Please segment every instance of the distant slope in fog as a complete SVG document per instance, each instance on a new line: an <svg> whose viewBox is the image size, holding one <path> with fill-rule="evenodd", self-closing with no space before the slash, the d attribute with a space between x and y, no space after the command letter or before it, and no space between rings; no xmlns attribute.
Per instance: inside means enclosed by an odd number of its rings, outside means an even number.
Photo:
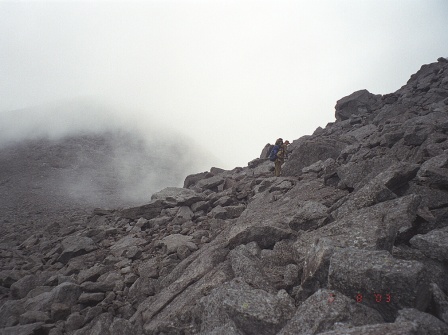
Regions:
<svg viewBox="0 0 448 335"><path fill-rule="evenodd" d="M144 203L149 200L152 193L166 186L181 186L186 175L197 170L198 154L189 144L174 137L170 140L154 139L150 142L136 132L120 131L107 131L99 133L87 133L53 139L31 139L12 143L0 149L0 211L4 222L12 222L39 217L55 217L80 209L87 211L95 207L121 207Z"/></svg>

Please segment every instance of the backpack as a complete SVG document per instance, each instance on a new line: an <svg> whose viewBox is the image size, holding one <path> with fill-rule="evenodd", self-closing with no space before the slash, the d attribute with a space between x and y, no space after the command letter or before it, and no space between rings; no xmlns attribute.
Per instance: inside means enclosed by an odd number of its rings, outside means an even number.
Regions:
<svg viewBox="0 0 448 335"><path fill-rule="evenodd" d="M274 162L277 158L277 154L280 148L280 146L279 145L275 145L272 149L269 155L269 159Z"/></svg>

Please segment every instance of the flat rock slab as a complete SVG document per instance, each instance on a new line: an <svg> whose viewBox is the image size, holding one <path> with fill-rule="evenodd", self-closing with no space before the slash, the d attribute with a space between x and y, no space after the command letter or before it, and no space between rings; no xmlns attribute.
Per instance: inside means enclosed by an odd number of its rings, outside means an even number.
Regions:
<svg viewBox="0 0 448 335"><path fill-rule="evenodd" d="M395 322L405 322L409 321L413 322L417 324L420 332L420 334L437 335L443 335L448 334L448 325L443 322L436 317L430 314L422 312L412 308L407 308L399 311L399 315Z"/></svg>
<svg viewBox="0 0 448 335"><path fill-rule="evenodd" d="M393 200L380 203L371 207L363 208L348 215L341 219L326 225L316 230L301 234L295 244L299 257L305 258L308 252L317 238L330 238L338 247L352 247L361 249L376 250L386 250L391 251L398 232L402 230L410 229L415 218L417 209L421 199L418 196L412 195Z"/></svg>
<svg viewBox="0 0 448 335"><path fill-rule="evenodd" d="M231 251L228 256L233 271L236 277L240 277L244 279L244 281L252 286L252 287L262 289L268 292L273 290L263 271L262 265L258 258L252 255L247 247L242 244Z"/></svg>
<svg viewBox="0 0 448 335"><path fill-rule="evenodd" d="M29 292L35 288L44 284L46 279L48 279L48 276L45 276L33 274L34 275L28 275L24 276L17 281L11 285L10 290L11 296L17 299L25 298Z"/></svg>
<svg viewBox="0 0 448 335"><path fill-rule="evenodd" d="M306 201L301 204L297 211L291 218L288 222L289 227L294 230L313 230L317 228L322 225L325 219L328 215L328 208L322 204L318 202L314 201Z"/></svg>
<svg viewBox="0 0 448 335"><path fill-rule="evenodd" d="M77 280L78 284L80 284L86 281L96 281L97 278L108 271L108 268L102 265L96 264L95 265L89 268L81 270L77 276Z"/></svg>
<svg viewBox="0 0 448 335"><path fill-rule="evenodd" d="M434 259L444 262L448 262L448 227L438 230L434 230L426 234L422 235L416 235L409 241L414 248L418 249L428 257Z"/></svg>
<svg viewBox="0 0 448 335"><path fill-rule="evenodd" d="M83 293L79 296L78 303L88 305L95 305L100 302L104 299L105 295L106 294L98 292L96 293Z"/></svg>
<svg viewBox="0 0 448 335"><path fill-rule="evenodd" d="M143 218L149 220L158 217L164 207L161 200L155 200L145 205L134 207L124 209L119 212L120 216L127 219L136 220Z"/></svg>
<svg viewBox="0 0 448 335"><path fill-rule="evenodd" d="M201 180L196 183L196 186L202 189L210 189L212 190L216 188L225 182L225 177L220 175L216 175L209 178L203 179Z"/></svg>
<svg viewBox="0 0 448 335"><path fill-rule="evenodd" d="M423 311L428 306L430 297L429 290L429 281L423 264L417 261L411 261L399 260L392 257L389 252L381 251L360 250L355 248L348 248L335 252L331 258L328 279L328 287L337 290L345 295L379 311L385 320L389 322L394 320L399 310L405 308L416 308Z"/></svg>
<svg viewBox="0 0 448 335"><path fill-rule="evenodd" d="M193 237L179 234L174 234L164 237L161 241L161 242L163 246L166 253L169 254L176 253L179 247L186 246L191 251L196 251L198 248L196 244L192 242Z"/></svg>
<svg viewBox="0 0 448 335"><path fill-rule="evenodd" d="M78 299L81 294L81 290L80 286L70 282L66 282L59 285L54 288L49 292L45 292L25 301L24 306L26 310L45 311L50 311L52 304L57 303L62 303L72 305L76 303Z"/></svg>
<svg viewBox="0 0 448 335"><path fill-rule="evenodd" d="M266 224L258 226L253 225L244 227L245 226L238 226L232 227L228 241L228 246L231 248L235 247L241 244L246 244L255 241L262 248L270 248L277 242L281 240L286 239L292 236L292 231L278 227L272 226Z"/></svg>
<svg viewBox="0 0 448 335"><path fill-rule="evenodd" d="M333 214L336 218L340 218L358 209L371 206L384 201L395 199L397 196L393 191L402 186L415 177L420 167L420 165L400 162L393 165L383 172L379 174L364 186L349 196L347 201L338 208Z"/></svg>
<svg viewBox="0 0 448 335"><path fill-rule="evenodd" d="M222 245L209 245L209 246L201 248L196 255L194 254L189 257L197 257L190 263L188 262L188 258L182 261L177 267L181 267L184 265L188 264L183 270L178 278L162 290L154 297L150 297L150 299L146 304L145 302L141 303L135 315L141 314L145 323L150 324L153 317L162 312L169 303L193 284L197 282L224 260L228 252ZM172 272L176 272L176 267Z"/></svg>
<svg viewBox="0 0 448 335"><path fill-rule="evenodd" d="M193 283L179 294L175 296L171 303L169 304L162 310L143 327L148 334L160 334L162 329L167 329L163 326L170 326L170 319L174 318L178 320L190 320L199 319L201 316L201 310L199 306L200 299L210 293L214 288L219 287L232 278L231 270L223 263L216 266L197 281ZM229 335L233 332L224 332L223 335ZM192 334L196 334L199 330L197 328L197 332L191 331ZM191 324L187 326L190 329Z"/></svg>
<svg viewBox="0 0 448 335"><path fill-rule="evenodd" d="M114 255L121 256L124 252L129 250L132 247L142 245L148 243L145 239L133 237L134 236L125 236L113 244L110 248L110 250Z"/></svg>
<svg viewBox="0 0 448 335"><path fill-rule="evenodd" d="M156 193L151 196L151 200L154 201L160 200L165 207L190 206L196 202L204 200L203 196L196 192L192 190L188 189L173 187L168 187Z"/></svg>
<svg viewBox="0 0 448 335"><path fill-rule="evenodd" d="M201 334L208 334L216 328L221 327L230 322L235 324L242 333L250 335L273 335L277 333L291 316L294 310L293 305L289 304L281 298L276 295L271 294L263 290L253 288L247 284L240 278L236 278L230 282L224 284L212 291L210 295L200 300L204 307L201 330Z"/></svg>
<svg viewBox="0 0 448 335"><path fill-rule="evenodd" d="M294 315L284 328L277 335L315 334L325 331L335 329L335 323L347 323L353 326L358 326L385 322L380 314L375 310L359 303L345 296L340 292L324 289L320 289L301 304Z"/></svg>
<svg viewBox="0 0 448 335"><path fill-rule="evenodd" d="M56 261L63 263L67 263L71 258L86 254L98 248L95 243L91 238L82 236L70 236L65 238L61 243L63 249L60 255Z"/></svg>
<svg viewBox="0 0 448 335"><path fill-rule="evenodd" d="M42 331L42 326L45 324L42 322L37 322L39 323L34 323L30 324L11 327L7 327L0 330L0 334L3 335L19 335L17 334L24 335L28 335L39 333L37 332Z"/></svg>
<svg viewBox="0 0 448 335"><path fill-rule="evenodd" d="M445 294L439 287L436 283L431 283L430 288L432 296L432 302L434 307L435 313L436 316L441 320L448 324L448 298Z"/></svg>

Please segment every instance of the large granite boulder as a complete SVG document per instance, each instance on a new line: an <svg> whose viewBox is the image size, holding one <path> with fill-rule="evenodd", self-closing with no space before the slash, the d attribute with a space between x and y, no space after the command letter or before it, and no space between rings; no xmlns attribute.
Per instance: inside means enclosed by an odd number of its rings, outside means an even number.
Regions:
<svg viewBox="0 0 448 335"><path fill-rule="evenodd" d="M362 304L360 304L339 292L334 290L320 289L301 304L287 324L277 335L314 334L319 334L322 332L339 328L347 328L357 326L380 323L385 322L377 311Z"/></svg>
<svg viewBox="0 0 448 335"><path fill-rule="evenodd" d="M330 289L338 290L352 299L356 299L367 306L376 309L386 321L390 322L394 320L399 310L403 308L416 308L423 311L428 307L430 300L429 288L430 280L423 264L417 261L407 261L394 259L388 251L376 251L347 248L334 253L330 261L328 280L328 285Z"/></svg>
<svg viewBox="0 0 448 335"><path fill-rule="evenodd" d="M420 234L413 237L410 241L411 245L415 248L418 249L430 258L438 260L442 262L448 262L448 227L436 230L433 230L426 234L422 235Z"/></svg>
<svg viewBox="0 0 448 335"><path fill-rule="evenodd" d="M292 151L289 156L282 169L282 175L287 176L300 176L302 173L302 169L319 161L324 161L330 158L336 159L347 145L348 144L335 137L332 138L328 137L318 137L314 136L309 138L301 140L296 144L294 143L290 146Z"/></svg>
<svg viewBox="0 0 448 335"><path fill-rule="evenodd" d="M367 117L373 111L381 107L381 96L372 94L366 90L361 90L355 92L350 95L338 100L334 110L336 110L335 115L337 121L341 121L348 120L352 115L355 116Z"/></svg>
<svg viewBox="0 0 448 335"><path fill-rule="evenodd" d="M151 200L154 201L160 200L165 207L171 207L190 206L194 203L199 201L204 200L202 196L192 190L181 188L172 187L168 187L156 193L151 196Z"/></svg>
<svg viewBox="0 0 448 335"><path fill-rule="evenodd" d="M56 261L63 263L67 263L71 259L77 256L83 255L95 250L98 248L94 241L91 238L82 236L70 236L66 238L61 242L62 247L62 251L60 255Z"/></svg>
<svg viewBox="0 0 448 335"><path fill-rule="evenodd" d="M216 329L230 324L244 334L261 335L277 334L294 312L294 306L288 298L280 295L274 295L263 290L259 289L254 289L239 278L235 279L215 289L207 296L201 299L203 310L201 330L201 334L208 334L212 332Z"/></svg>

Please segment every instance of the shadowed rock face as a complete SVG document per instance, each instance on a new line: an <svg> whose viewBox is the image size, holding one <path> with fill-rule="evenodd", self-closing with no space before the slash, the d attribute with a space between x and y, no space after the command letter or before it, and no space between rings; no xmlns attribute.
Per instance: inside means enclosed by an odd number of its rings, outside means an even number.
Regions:
<svg viewBox="0 0 448 335"><path fill-rule="evenodd" d="M448 222L448 62L442 61L425 65L397 92L379 97L363 89L339 100L336 106L336 121L293 142L281 177L273 177L272 163L266 160L267 144L260 156L245 167L228 171L216 168L186 177L183 188L169 187L155 193L142 204L132 204L118 210L97 209L75 216L65 211L66 218L46 219L43 213L27 212L35 221L34 226L25 220L17 231L10 227L0 244L0 328L11 333L28 332L90 334L343 334L448 334L447 230ZM72 162L68 153L50 170L41 170L51 176ZM0 186L5 187L17 171L5 163ZM39 185L35 178L15 185L17 194L24 194L28 184ZM7 221L12 222L13 215L6 210ZM63 200L79 209L80 203Z"/></svg>

